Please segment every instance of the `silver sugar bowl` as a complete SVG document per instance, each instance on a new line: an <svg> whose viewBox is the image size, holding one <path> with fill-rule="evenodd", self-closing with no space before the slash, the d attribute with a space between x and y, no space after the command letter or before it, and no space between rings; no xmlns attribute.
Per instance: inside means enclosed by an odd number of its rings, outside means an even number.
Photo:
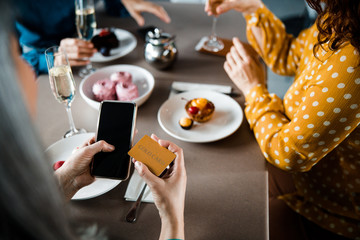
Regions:
<svg viewBox="0 0 360 240"><path fill-rule="evenodd" d="M177 53L178 53L177 49L175 45L175 36L171 35L167 33L163 33L160 29L156 28L155 27L154 31L149 31L146 36L146 40L144 52L145 60L151 65L158 69L165 69L169 67L174 63L177 58Z"/></svg>

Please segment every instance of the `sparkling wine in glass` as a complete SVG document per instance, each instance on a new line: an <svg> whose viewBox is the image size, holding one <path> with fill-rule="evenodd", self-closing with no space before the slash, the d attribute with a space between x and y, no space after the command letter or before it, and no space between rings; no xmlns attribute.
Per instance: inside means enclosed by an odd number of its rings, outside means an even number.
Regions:
<svg viewBox="0 0 360 240"><path fill-rule="evenodd" d="M75 20L78 36L81 39L88 41L92 38L97 25L96 23L95 12L94 1L92 0L75 0L75 12L76 18ZM81 69L80 68L79 75L80 77L84 77L90 74L95 71L95 70L90 62L87 66Z"/></svg>
<svg viewBox="0 0 360 240"><path fill-rule="evenodd" d="M212 28L210 36L207 36L203 47L207 50L213 52L217 52L221 51L224 47L224 43L217 37L216 30L217 17L218 16L214 15L213 16ZM221 0L219 1L214 1L208 2L209 5L213 14L216 13L216 7L220 5L222 2Z"/></svg>
<svg viewBox="0 0 360 240"><path fill-rule="evenodd" d="M49 77L51 89L57 101L65 105L68 118L70 125L70 130L65 133L64 138L69 137L77 134L87 132L83 129L77 129L76 130L71 111L71 104L74 99L75 95L75 83L69 62L65 51L56 46L46 49L45 54L49 73Z"/></svg>

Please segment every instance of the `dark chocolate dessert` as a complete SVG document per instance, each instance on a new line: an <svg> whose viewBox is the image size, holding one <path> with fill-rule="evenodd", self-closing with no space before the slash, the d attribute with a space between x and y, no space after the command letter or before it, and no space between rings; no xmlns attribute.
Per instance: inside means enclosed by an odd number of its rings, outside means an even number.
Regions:
<svg viewBox="0 0 360 240"><path fill-rule="evenodd" d="M110 51L112 48L116 48L120 45L119 41L116 36L112 29L104 28L106 29L102 29L100 33L92 38L91 41L94 45L95 48L104 56L110 56Z"/></svg>

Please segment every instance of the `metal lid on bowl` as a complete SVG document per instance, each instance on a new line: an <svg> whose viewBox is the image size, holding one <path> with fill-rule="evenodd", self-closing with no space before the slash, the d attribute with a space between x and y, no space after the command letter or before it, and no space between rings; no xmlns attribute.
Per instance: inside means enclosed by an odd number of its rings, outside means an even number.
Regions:
<svg viewBox="0 0 360 240"><path fill-rule="evenodd" d="M175 37L175 36L168 33L166 33L162 32L162 30L158 28L156 28L152 31L148 31L146 35L146 42L148 42L152 44L153 45L163 45L174 41Z"/></svg>

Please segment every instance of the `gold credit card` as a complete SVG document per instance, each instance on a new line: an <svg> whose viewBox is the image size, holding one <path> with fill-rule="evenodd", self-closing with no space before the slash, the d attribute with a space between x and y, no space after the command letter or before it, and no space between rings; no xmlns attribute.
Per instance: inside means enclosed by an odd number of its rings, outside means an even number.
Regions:
<svg viewBox="0 0 360 240"><path fill-rule="evenodd" d="M149 169L153 173L158 176L162 173L171 162L175 159L176 155L169 150L163 147L157 142L147 135L144 135L128 153L132 157L136 160L141 162L145 164Z"/></svg>

